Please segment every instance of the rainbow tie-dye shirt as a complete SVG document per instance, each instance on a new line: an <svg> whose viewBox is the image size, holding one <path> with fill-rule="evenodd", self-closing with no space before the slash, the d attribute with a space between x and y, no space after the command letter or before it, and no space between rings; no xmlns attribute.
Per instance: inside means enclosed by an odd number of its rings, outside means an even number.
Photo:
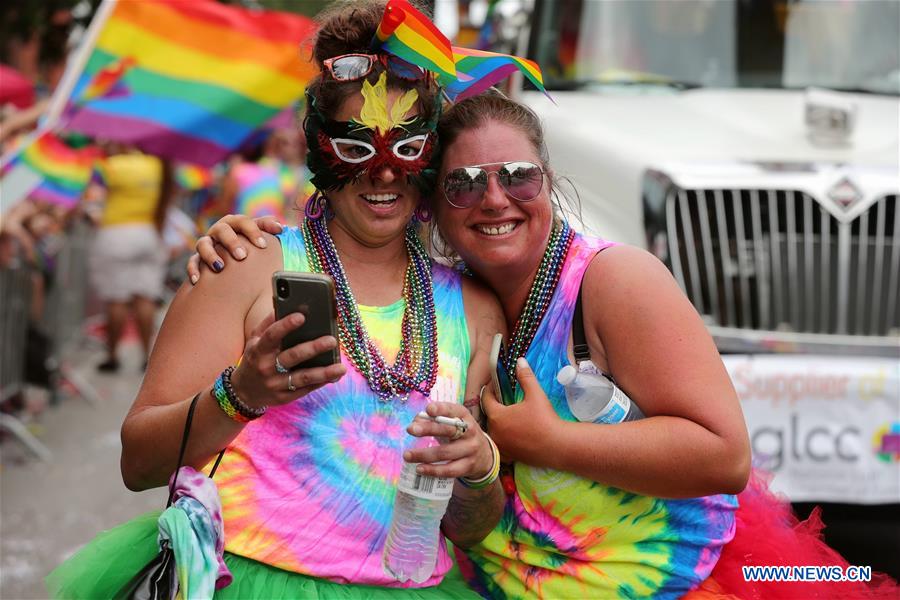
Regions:
<svg viewBox="0 0 900 600"><path fill-rule="evenodd" d="M295 204L303 182L300 176L302 169L293 169L288 165L273 159L263 158L257 163L243 163L234 167L234 174L237 184L238 190L235 202L234 212L256 218L266 216L273 216L283 222Z"/></svg>
<svg viewBox="0 0 900 600"><path fill-rule="evenodd" d="M722 548L734 535L734 514L737 504L735 497L723 495L681 500L666 500L633 494L565 472L515 463L514 468L515 491L508 496L502 520L483 542L467 551L468 559L458 552L461 570L474 588L484 595L498 598L539 597L550 599L575 598L678 598L703 581L715 565ZM567 350L578 289L587 266L596 253L613 244L576 235L562 271L559 284L526 357L559 417L571 421L576 420L569 410L562 387L556 380L557 371L568 362Z"/></svg>
<svg viewBox="0 0 900 600"><path fill-rule="evenodd" d="M342 360L349 370L343 378L289 404L270 407L265 416L248 424L227 450L215 478L221 492L225 530L225 551L288 570L344 583L402 587L436 586L453 564L443 543L440 547L436 569L431 578L421 584L397 582L383 572L381 557L392 514L396 485L402 465L402 447L407 437L405 428L429 401L463 402L470 351L459 273L433 264L434 297L437 311L439 372L429 398L414 392L407 401L380 402L362 375L354 369L342 349ZM398 353L405 302L401 300L387 307L358 307L369 334L387 360L392 362ZM285 271L310 271L300 230L291 228L280 234Z"/></svg>

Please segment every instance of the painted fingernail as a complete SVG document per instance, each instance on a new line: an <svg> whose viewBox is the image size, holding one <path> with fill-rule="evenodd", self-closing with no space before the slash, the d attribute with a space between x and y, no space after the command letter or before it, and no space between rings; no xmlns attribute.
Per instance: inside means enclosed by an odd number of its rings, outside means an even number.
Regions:
<svg viewBox="0 0 900 600"><path fill-rule="evenodd" d="M267 247L267 243L265 239L266 238L260 237L256 239L256 245L257 245L261 248L265 248Z"/></svg>
<svg viewBox="0 0 900 600"><path fill-rule="evenodd" d="M236 259L241 260L245 258L246 258L247 254L246 250L245 250L241 247L239 247L235 250L234 255Z"/></svg>
<svg viewBox="0 0 900 600"><path fill-rule="evenodd" d="M195 285L199 279L199 275L195 274L194 274L190 276L190 281L192 285Z"/></svg>
<svg viewBox="0 0 900 600"><path fill-rule="evenodd" d="M217 260L212 264L212 269L217 273L221 272L223 270L224 266L223 262L221 260Z"/></svg>

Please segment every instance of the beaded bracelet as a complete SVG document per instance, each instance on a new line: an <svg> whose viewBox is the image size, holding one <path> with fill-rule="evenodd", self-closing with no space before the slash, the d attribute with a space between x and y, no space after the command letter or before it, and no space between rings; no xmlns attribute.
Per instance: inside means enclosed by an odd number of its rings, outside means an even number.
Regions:
<svg viewBox="0 0 900 600"><path fill-rule="evenodd" d="M220 375L214 384L212 393L223 412L230 418L241 423L245 423L258 418L265 414L267 407L254 408L241 401L234 391L231 382L231 376L235 368L234 366L229 366Z"/></svg>
<svg viewBox="0 0 900 600"><path fill-rule="evenodd" d="M482 477L475 479L464 477L458 478L462 485L470 489L482 489L487 487L494 483L499 478L500 467L501 463L499 450L490 436L484 433L490 445L492 453L492 465L487 474Z"/></svg>

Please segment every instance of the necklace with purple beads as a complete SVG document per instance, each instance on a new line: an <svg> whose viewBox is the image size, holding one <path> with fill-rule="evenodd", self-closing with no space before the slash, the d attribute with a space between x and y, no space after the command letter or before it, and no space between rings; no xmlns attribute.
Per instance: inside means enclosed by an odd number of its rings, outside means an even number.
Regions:
<svg viewBox="0 0 900 600"><path fill-rule="evenodd" d="M574 239L575 233L565 221L560 221L553 227L548 244L542 257L525 303L513 331L510 344L502 360L508 374L514 390L517 384L515 373L515 364L518 358L526 354L532 342L536 332L545 315L559 280L566 256Z"/></svg>
<svg viewBox="0 0 900 600"><path fill-rule="evenodd" d="M401 328L401 344L394 364L389 366L369 336L361 317L339 256L327 228L326 220L304 218L301 229L310 266L313 270L331 276L335 283L338 318L339 341L354 367L366 378L372 390L383 403L397 397L404 402L413 391L428 395L436 380L438 367L437 344L437 331L431 263L412 223L407 226L405 239L409 260L404 279L402 294L405 304Z"/></svg>

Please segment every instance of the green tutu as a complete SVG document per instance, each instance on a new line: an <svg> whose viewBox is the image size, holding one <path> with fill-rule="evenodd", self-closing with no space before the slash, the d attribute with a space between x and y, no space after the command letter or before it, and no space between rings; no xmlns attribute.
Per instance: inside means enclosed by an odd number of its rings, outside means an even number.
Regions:
<svg viewBox="0 0 900 600"><path fill-rule="evenodd" d="M158 518L161 512L153 512L142 516L101 534L53 571L45 580L49 597L70 600L94 600L111 598L157 554ZM216 592L216 600L239 599L356 599L375 600L398 597L424 600L481 598L463 580L458 568L455 564L440 585L428 588L389 588L360 585L341 584L280 569L249 559L225 552L225 561L235 580L227 587Z"/></svg>

